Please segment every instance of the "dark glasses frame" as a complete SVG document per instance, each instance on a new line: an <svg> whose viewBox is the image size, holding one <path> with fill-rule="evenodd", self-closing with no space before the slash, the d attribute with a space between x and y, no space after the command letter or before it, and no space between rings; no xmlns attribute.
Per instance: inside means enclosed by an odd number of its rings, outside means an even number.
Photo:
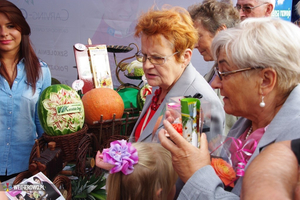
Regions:
<svg viewBox="0 0 300 200"><path fill-rule="evenodd" d="M236 70L221 72L220 72L217 66L215 66L214 69L215 74L220 78L221 81L223 76L224 77L228 75L237 73L251 70L257 69L261 69L265 68L260 66L254 67L245 68Z"/></svg>
<svg viewBox="0 0 300 200"><path fill-rule="evenodd" d="M161 65L165 63L166 63L167 59L172 56L173 56L178 53L180 52L177 51L170 55L162 57L158 56L149 56L145 55L140 52L139 52L135 55L137 60L140 62L146 62L147 58L153 65Z"/></svg>
<svg viewBox="0 0 300 200"><path fill-rule="evenodd" d="M265 4L270 4L267 2L265 2L256 6L250 7L252 6L242 6L238 4L234 7L240 12L241 8L243 12L249 14L253 11L252 10Z"/></svg>

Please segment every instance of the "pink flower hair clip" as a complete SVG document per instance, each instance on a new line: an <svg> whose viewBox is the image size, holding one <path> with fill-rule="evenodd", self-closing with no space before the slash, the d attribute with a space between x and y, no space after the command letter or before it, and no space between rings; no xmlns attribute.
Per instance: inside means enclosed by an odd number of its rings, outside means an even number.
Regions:
<svg viewBox="0 0 300 200"><path fill-rule="evenodd" d="M116 173L122 171L123 174L127 175L132 173L134 169L133 165L137 164L138 162L138 154L136 148L132 146L132 144L123 139L124 140L117 140L110 143L110 148L105 148L102 153L103 155L103 161L110 164L114 165L114 166L111 170L110 168L110 173Z"/></svg>

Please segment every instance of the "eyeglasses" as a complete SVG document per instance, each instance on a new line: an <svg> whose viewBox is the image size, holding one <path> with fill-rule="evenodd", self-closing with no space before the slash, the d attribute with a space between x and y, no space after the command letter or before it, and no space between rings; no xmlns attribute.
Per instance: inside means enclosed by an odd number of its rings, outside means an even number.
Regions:
<svg viewBox="0 0 300 200"><path fill-rule="evenodd" d="M220 72L218 68L219 67L214 67L215 74L220 78L221 81L223 76L224 77L231 74L235 74L235 73L247 71L255 69L263 69L264 67L259 66L257 67L253 67L241 69L230 71Z"/></svg>
<svg viewBox="0 0 300 200"><path fill-rule="evenodd" d="M261 4L253 7L247 6L242 6L238 4L237 4L235 8L240 12L241 8L243 12L247 14L250 14L252 10L253 9L254 9L261 6L265 4L268 4L268 2L265 2Z"/></svg>
<svg viewBox="0 0 300 200"><path fill-rule="evenodd" d="M176 52L168 56L163 57L155 56L150 56L148 57L147 55L143 54L140 52L139 52L135 55L136 57L136 59L140 62L144 62L142 63L146 62L147 58L153 65L160 65L164 64L169 57L173 56L179 52Z"/></svg>

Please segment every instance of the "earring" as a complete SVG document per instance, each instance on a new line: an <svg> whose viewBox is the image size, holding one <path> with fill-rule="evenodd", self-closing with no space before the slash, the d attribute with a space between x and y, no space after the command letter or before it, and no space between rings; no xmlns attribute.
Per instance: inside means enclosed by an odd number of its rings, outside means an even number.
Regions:
<svg viewBox="0 0 300 200"><path fill-rule="evenodd" d="M261 108L265 107L264 96L262 96L262 100L259 105L261 106L259 107L263 107Z"/></svg>

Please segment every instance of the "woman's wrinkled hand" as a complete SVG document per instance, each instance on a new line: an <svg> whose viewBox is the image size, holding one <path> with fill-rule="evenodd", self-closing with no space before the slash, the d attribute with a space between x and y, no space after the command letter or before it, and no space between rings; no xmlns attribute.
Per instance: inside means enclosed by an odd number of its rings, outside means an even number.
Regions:
<svg viewBox="0 0 300 200"><path fill-rule="evenodd" d="M199 149L188 142L178 133L176 131L167 119L163 121L165 129L161 129L159 133L159 138L162 145L164 147L171 152L173 165L174 168L181 180L185 182L198 170L203 167L210 164L210 152L209 154L207 139L205 133L201 133L200 149ZM166 137L167 132L170 138Z"/></svg>

